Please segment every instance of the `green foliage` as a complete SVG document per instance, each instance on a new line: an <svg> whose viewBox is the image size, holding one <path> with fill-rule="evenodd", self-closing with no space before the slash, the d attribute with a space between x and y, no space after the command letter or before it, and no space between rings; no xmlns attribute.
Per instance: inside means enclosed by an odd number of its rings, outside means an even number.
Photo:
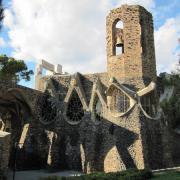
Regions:
<svg viewBox="0 0 180 180"><path fill-rule="evenodd" d="M176 126L180 125L180 61L177 65L176 71L172 72L171 74L162 76L162 81L165 87L166 86L173 86L174 88L174 93L172 97L169 100L165 99L161 104L161 106L165 114L167 120L170 126L173 128L178 127Z"/></svg>
<svg viewBox="0 0 180 180"><path fill-rule="evenodd" d="M180 98L178 97L176 96L178 95L175 95L173 96L168 100L165 99L161 104L161 106L167 118L168 124L173 128L177 127L180 123Z"/></svg>
<svg viewBox="0 0 180 180"><path fill-rule="evenodd" d="M26 65L23 60L17 60L13 58L8 57L5 55L0 55L0 80L4 80L13 81L17 83L18 82L22 79L29 81L30 79L30 75L33 75L33 71L32 70L28 70Z"/></svg>
<svg viewBox="0 0 180 180"><path fill-rule="evenodd" d="M180 172L178 171L166 171L168 172L164 171L166 172L157 173L153 176L152 180L176 180L180 179Z"/></svg>
<svg viewBox="0 0 180 180"><path fill-rule="evenodd" d="M40 180L146 180L151 178L152 176L152 172L148 170L140 170L134 169L130 169L125 171L119 172L105 173L101 172L95 173L90 174L81 176L65 177L59 177L53 176L46 178L40 178Z"/></svg>

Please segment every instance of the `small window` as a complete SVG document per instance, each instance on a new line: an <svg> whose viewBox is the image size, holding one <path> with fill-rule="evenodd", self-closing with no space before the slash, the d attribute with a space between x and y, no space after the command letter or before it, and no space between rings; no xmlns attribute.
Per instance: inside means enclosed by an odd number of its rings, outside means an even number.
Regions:
<svg viewBox="0 0 180 180"><path fill-rule="evenodd" d="M156 102L155 104L155 98L152 93L146 95L142 97L141 98L141 103L143 108L147 114L153 116L155 114L156 110L155 106Z"/></svg>
<svg viewBox="0 0 180 180"><path fill-rule="evenodd" d="M121 90L117 89L114 89L112 92L111 99L111 103L110 108L112 112L119 113L123 113L127 111L130 106L130 100L128 96L124 94Z"/></svg>
<svg viewBox="0 0 180 180"><path fill-rule="evenodd" d="M100 121L101 121L101 120L103 116L103 109L102 111L103 107L102 109L102 103L101 103L99 98L97 97L96 97L93 109L93 113L95 120Z"/></svg>
<svg viewBox="0 0 180 180"><path fill-rule="evenodd" d="M148 34L148 27L146 27L150 25L146 23L145 22L142 18L140 21L141 31L141 40L142 54L143 56L147 56L148 50L149 49L148 46L148 36L147 38ZM147 28L142 28L145 27Z"/></svg>

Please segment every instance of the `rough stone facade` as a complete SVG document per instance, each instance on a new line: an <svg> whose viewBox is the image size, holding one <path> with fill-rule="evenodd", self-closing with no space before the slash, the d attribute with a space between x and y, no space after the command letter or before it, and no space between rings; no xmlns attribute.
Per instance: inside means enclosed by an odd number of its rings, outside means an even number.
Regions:
<svg viewBox="0 0 180 180"><path fill-rule="evenodd" d="M8 167L9 156L10 140L10 133L8 133L0 131L0 180L4 178L2 177L5 177L7 173Z"/></svg>
<svg viewBox="0 0 180 180"><path fill-rule="evenodd" d="M107 31L107 63L108 73L110 77L115 77L121 80L132 80L132 84L134 83L135 86L137 86L137 80L141 81L146 80L152 81L156 81L156 73L155 54L154 43L153 28L153 24L152 15L141 6L133 6L123 5L122 7L112 10L107 17L106 23ZM121 54L117 54L116 49L120 45L123 49ZM121 28L116 27L119 21L123 23ZM119 34L119 29L123 33Z"/></svg>
<svg viewBox="0 0 180 180"><path fill-rule="evenodd" d="M89 74L83 75L79 73L72 75L55 75L42 77L39 85L41 92L29 89L24 90L27 99L33 108L34 117L27 122L30 125L21 127L21 134L16 141L21 143L17 155L18 161L17 168L22 169L47 168L60 170L61 169L79 170L88 173L98 171L112 172L113 171L120 171L129 168L136 168L141 169L148 168L155 169L164 167L168 167L179 164L180 160L174 159L179 155L172 156L173 147L170 142L175 137L168 129L158 106L158 98L156 76L156 70L154 44L152 15L140 6L134 6L122 5L124 6L111 11L107 18L107 72L103 73ZM123 21L123 28L115 27L119 21ZM120 47L122 51L121 55L117 54L116 49ZM14 133L12 130L12 137Z"/></svg>
<svg viewBox="0 0 180 180"><path fill-rule="evenodd" d="M6 174L6 170L8 169L8 164L10 168L14 168L15 148L15 143L20 143L20 138L22 137L23 133L24 126L32 121L32 117L27 117L26 119L22 119L15 114L11 114L7 111L5 112L8 114L2 117L3 112L0 112L0 118L1 116L0 123L0 175L2 171L3 173L4 171L3 175ZM6 96L7 91L13 89L19 89L21 93L25 97L33 112L34 112L36 100L38 95L42 92L15 84L13 82L1 81L0 82L0 91L2 95ZM0 105L2 110L3 103L2 99ZM12 108L14 107L10 107L8 108ZM24 154L23 157L25 157Z"/></svg>

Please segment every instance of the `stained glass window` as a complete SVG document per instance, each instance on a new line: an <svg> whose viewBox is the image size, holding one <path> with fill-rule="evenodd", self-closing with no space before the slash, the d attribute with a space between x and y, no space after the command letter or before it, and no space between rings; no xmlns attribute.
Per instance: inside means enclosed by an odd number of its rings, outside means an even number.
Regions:
<svg viewBox="0 0 180 180"><path fill-rule="evenodd" d="M71 96L70 101L69 101L67 110L66 114L70 121L72 121L77 122L81 120L84 115L84 113L83 106L79 97L76 91L73 91L72 95Z"/></svg>

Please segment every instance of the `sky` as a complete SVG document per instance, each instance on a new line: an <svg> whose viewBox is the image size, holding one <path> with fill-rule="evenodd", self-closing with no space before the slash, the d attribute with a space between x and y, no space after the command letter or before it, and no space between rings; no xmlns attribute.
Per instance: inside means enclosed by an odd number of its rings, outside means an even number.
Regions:
<svg viewBox="0 0 180 180"><path fill-rule="evenodd" d="M35 70L35 64L44 59L53 64L61 64L63 67L63 72L73 73L78 72L84 73L105 72L106 70L106 44L105 40L106 34L105 20L108 13L111 9L119 7L123 4L138 4L143 6L152 13L154 20L154 31L157 69L158 73L163 72L171 72L178 60L178 54L180 54L180 48L178 42L178 38L180 38L180 0L97 0L16 0L4 0L5 16L2 29L0 33L0 54L4 54L19 59L23 59L27 64L29 69ZM20 84L34 88L34 78L32 77L30 82L21 81Z"/></svg>

